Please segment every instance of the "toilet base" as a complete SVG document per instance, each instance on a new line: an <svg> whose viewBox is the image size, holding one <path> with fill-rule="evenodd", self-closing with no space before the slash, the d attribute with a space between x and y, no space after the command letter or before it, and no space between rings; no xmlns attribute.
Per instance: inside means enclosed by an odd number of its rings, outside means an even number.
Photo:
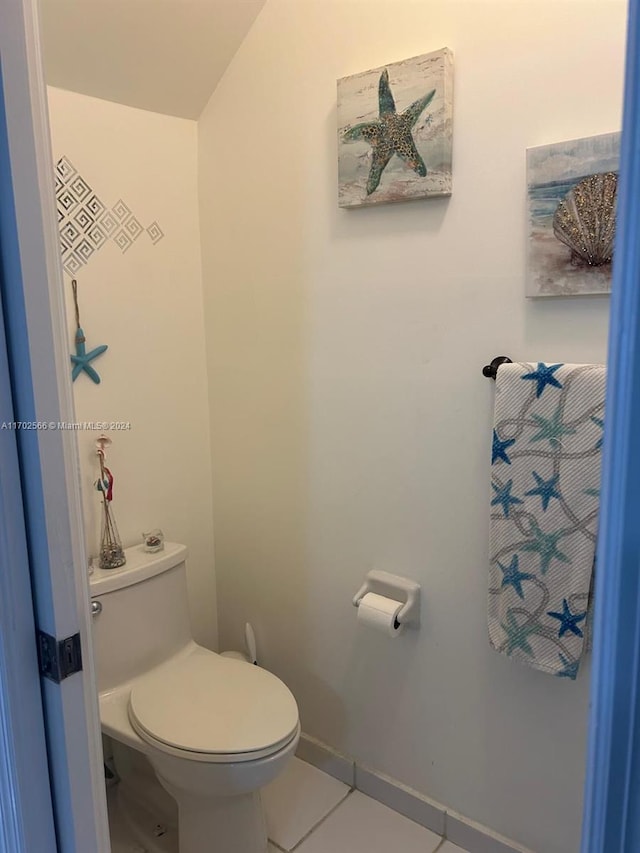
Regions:
<svg viewBox="0 0 640 853"><path fill-rule="evenodd" d="M133 837L148 853L267 853L267 834L259 790L232 795L200 797L191 791L187 793L156 773L145 756L115 741L112 746L115 763L120 780L114 788L112 798Z"/></svg>
<svg viewBox="0 0 640 853"><path fill-rule="evenodd" d="M137 794L144 792L144 803L154 815L164 813L167 817L161 821L167 829L175 827L177 810L179 853L267 853L268 846L266 825L259 790L278 776L295 753L300 734L299 723L292 738L275 753L253 759L217 762L193 759L186 751L159 749L144 741L129 727L125 733L135 743L133 755L128 748L131 744L123 738L123 744L114 744L114 755L123 795L127 787L132 799L140 800ZM107 733L113 737L123 732L114 728Z"/></svg>
<svg viewBox="0 0 640 853"><path fill-rule="evenodd" d="M131 849L143 850L147 853L179 853L179 846L177 821L172 825L163 822L162 818L139 801L134 792L127 790L125 785L120 784L110 793L109 804L110 822L112 816L119 821L120 827L126 829L128 838L136 843ZM125 849L130 849L128 845Z"/></svg>
<svg viewBox="0 0 640 853"><path fill-rule="evenodd" d="M174 798L178 805L178 819L179 849L180 853L242 853L267 853L267 831L259 791L228 797L197 797L191 793L187 796L161 777L158 777L162 785Z"/></svg>

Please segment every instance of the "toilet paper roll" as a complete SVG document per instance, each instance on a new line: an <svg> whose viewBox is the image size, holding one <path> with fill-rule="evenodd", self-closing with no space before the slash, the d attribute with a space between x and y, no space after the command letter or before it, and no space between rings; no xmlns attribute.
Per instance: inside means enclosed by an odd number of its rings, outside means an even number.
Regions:
<svg viewBox="0 0 640 853"><path fill-rule="evenodd" d="M370 592L364 595L359 604L357 616L358 621L386 634L391 637L397 637L405 627L397 622L397 616L404 603Z"/></svg>

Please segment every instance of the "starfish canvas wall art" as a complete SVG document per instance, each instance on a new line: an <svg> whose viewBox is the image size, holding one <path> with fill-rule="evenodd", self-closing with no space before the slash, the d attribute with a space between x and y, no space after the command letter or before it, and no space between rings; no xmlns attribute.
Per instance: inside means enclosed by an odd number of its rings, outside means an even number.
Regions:
<svg viewBox="0 0 640 853"><path fill-rule="evenodd" d="M619 165L620 133L612 133L527 149L528 250L527 273L527 296L576 296L594 294L607 294L611 292L612 261L616 219L617 179Z"/></svg>
<svg viewBox="0 0 640 853"><path fill-rule="evenodd" d="M340 79L338 83L338 128L339 206L354 207L420 198L452 195L452 165L453 57L448 47L434 52Z"/></svg>

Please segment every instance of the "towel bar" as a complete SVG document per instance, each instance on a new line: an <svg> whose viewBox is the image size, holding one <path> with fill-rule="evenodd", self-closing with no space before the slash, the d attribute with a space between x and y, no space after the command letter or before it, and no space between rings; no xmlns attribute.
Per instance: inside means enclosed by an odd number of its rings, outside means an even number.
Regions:
<svg viewBox="0 0 640 853"><path fill-rule="evenodd" d="M512 363L512 359L506 356L498 356L493 359L490 364L483 367L482 374L486 377L495 380L496 378L498 368L503 364Z"/></svg>

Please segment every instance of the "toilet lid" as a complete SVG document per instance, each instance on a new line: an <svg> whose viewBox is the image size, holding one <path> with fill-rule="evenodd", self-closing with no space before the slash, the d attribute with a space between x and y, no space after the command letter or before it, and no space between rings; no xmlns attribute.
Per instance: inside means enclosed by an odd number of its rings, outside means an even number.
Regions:
<svg viewBox="0 0 640 853"><path fill-rule="evenodd" d="M140 679L131 692L129 707L130 718L140 735L177 749L213 755L224 755L275 751L292 738L298 727L298 709L292 693L276 676L256 666L220 656L205 649L199 649L188 657L167 665Z"/></svg>

